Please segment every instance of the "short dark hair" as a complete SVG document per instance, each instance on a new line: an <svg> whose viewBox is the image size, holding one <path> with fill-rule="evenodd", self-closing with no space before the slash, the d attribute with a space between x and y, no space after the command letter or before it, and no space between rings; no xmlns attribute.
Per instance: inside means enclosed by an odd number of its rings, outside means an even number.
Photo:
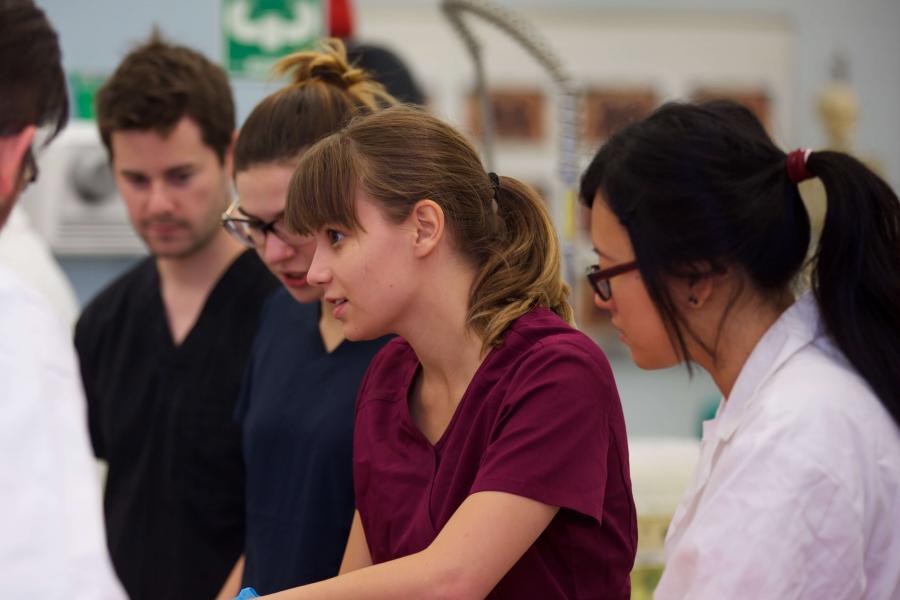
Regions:
<svg viewBox="0 0 900 600"><path fill-rule="evenodd" d="M17 133L29 125L50 125L53 129L51 138L63 128L68 118L69 110L66 82L61 63L61 53L57 35L49 23L43 11L35 6L32 0L0 0L0 135Z"/></svg>
<svg viewBox="0 0 900 600"><path fill-rule="evenodd" d="M201 54L187 47L171 44L162 39L158 31L154 31L149 40L130 52L98 92L96 102L98 123L103 143L112 156L111 139L112 133L118 130L152 130L166 136L185 115L195 121L201 131L204 143L213 150L222 162L232 139L235 123L235 110L232 92L226 72Z"/></svg>
<svg viewBox="0 0 900 600"><path fill-rule="evenodd" d="M580 196L590 207L598 190L629 234L643 280L683 359L689 361L682 331L684 323L664 283L668 277L703 277L697 265L742 269L749 284L762 293L784 294L803 267L810 247L810 221L796 184L790 179L786 166L787 155L773 143L756 118L745 108L732 102L718 101L698 105L670 103L612 136L599 150L582 178ZM813 256L812 287L828 334L900 424L900 311L900 201L887 184L857 160L840 152L818 151L807 155L806 170L824 183L828 201L824 227Z"/></svg>

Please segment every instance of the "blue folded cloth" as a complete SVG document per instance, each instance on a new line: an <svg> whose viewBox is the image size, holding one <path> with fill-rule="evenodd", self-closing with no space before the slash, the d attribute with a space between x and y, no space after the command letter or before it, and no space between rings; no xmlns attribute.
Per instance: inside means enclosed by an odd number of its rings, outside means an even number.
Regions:
<svg viewBox="0 0 900 600"><path fill-rule="evenodd" d="M259 598L259 596L255 589L251 587L247 587L242 589L239 594L234 600L250 600L255 598Z"/></svg>

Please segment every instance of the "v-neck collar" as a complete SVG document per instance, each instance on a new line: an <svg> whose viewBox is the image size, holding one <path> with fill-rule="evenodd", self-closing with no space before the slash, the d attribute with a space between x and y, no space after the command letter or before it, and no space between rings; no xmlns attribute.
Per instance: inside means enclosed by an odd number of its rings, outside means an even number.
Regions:
<svg viewBox="0 0 900 600"><path fill-rule="evenodd" d="M162 323L162 335L168 348L175 353L188 353L194 344L192 340L198 337L198 331L202 331L207 321L211 319L215 320L235 293L240 293L241 288L250 284L245 272L249 267L255 251L248 249L235 257L228 265L213 285L203 303L195 321L179 345L173 339L165 303L162 296L162 287L160 275L156 261L152 261L153 274L155 278L156 300Z"/></svg>
<svg viewBox="0 0 900 600"><path fill-rule="evenodd" d="M482 373L487 368L498 347L493 347L481 362L470 380L447 425L436 441L432 443L413 420L410 409L410 395L415 377L423 367L411 345L408 349L411 356L410 364L402 380L402 406L401 413L404 426L423 443L437 453L441 451L460 417L462 411L468 403L472 392L473 383L478 381Z"/></svg>

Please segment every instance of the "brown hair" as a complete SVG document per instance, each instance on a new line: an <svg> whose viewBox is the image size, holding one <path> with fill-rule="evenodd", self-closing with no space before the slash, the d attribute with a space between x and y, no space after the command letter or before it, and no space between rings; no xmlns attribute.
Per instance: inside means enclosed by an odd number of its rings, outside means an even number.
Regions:
<svg viewBox="0 0 900 600"><path fill-rule="evenodd" d="M62 129L68 118L69 109L65 78L61 64L61 53L57 35L49 23L43 11L36 7L31 0L0 0L0 135L9 135L17 133L29 125L39 125L52 124L54 135Z"/></svg>
<svg viewBox="0 0 900 600"><path fill-rule="evenodd" d="M355 119L344 129L318 142L303 154L289 188L285 218L287 226L305 234L329 224L359 230L354 202L355 192L358 186L376 201L385 217L397 223L407 217L418 200L429 198L443 209L448 228L460 252L476 267L476 276L469 296L468 323L483 339L485 349L501 344L503 331L516 319L537 305L548 308L570 323L573 311L567 301L568 288L561 278L559 246L552 223L540 199L531 188L513 178L501 177L496 192L472 145L457 130L416 108L398 106Z"/></svg>
<svg viewBox="0 0 900 600"><path fill-rule="evenodd" d="M98 92L96 102L98 124L103 142L112 156L111 135L115 130L154 130L165 137L184 116L191 118L201 130L204 143L214 151L222 162L230 145L235 125L235 113L233 97L226 73L198 52L186 47L168 44L156 30L147 42L130 52Z"/></svg>
<svg viewBox="0 0 900 600"><path fill-rule="evenodd" d="M290 75L292 83L268 96L255 107L242 127L235 148L234 173L244 171L255 165L294 161L305 148L344 125L356 113L373 111L397 101L364 71L349 65L344 44L339 39L330 39L323 42L322 52L306 51L286 56L275 65L274 70L277 75Z"/></svg>

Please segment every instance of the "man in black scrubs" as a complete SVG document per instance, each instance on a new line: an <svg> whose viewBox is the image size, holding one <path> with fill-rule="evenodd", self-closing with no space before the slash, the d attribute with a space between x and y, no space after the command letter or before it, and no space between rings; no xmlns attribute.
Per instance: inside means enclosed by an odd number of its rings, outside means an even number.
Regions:
<svg viewBox="0 0 900 600"><path fill-rule="evenodd" d="M91 438L96 455L108 462L105 510L109 548L118 574L132 600L215 598L241 553L244 539L244 477L239 430L232 417L241 379L264 299L279 285L252 250L245 250L221 228L220 217L230 200L231 163L235 121L233 100L226 73L195 51L154 38L131 52L97 94L97 119L118 186L133 225L152 254L99 293L83 313L76 328L76 340L87 397Z"/></svg>

